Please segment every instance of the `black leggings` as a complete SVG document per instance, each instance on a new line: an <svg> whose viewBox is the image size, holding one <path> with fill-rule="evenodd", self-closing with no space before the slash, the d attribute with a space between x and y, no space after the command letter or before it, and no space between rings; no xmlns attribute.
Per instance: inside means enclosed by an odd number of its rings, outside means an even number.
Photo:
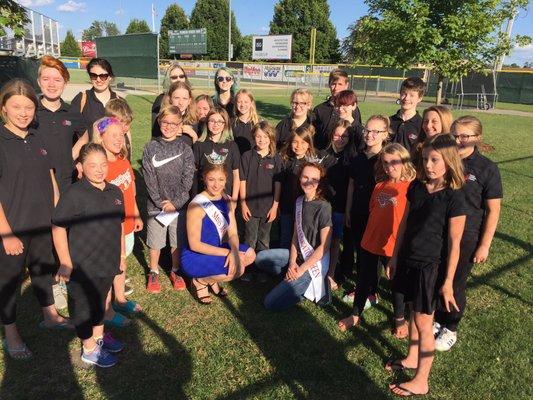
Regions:
<svg viewBox="0 0 533 400"><path fill-rule="evenodd" d="M460 311L454 311L448 312L440 307L435 313L435 321L453 332L457 331L459 323L463 316L467 301L466 296L467 281L473 265L472 259L477 247L477 241L467 240L463 240L461 243L459 260L454 278L453 285L454 297L458 306Z"/></svg>
<svg viewBox="0 0 533 400"><path fill-rule="evenodd" d="M376 293L379 276L378 271L380 259L385 266L388 262L389 258L387 257L377 255L370 252L361 247L359 250L358 261L359 269L357 275L355 296L352 314L357 316L361 316L367 299L370 294Z"/></svg>
<svg viewBox="0 0 533 400"><path fill-rule="evenodd" d="M93 335L93 327L103 325L105 310L105 301L113 282L114 277L104 277L102 278L88 278L77 281L72 280L68 282L68 303L69 313L75 327L77 336L82 340L90 339Z"/></svg>
<svg viewBox="0 0 533 400"><path fill-rule="evenodd" d="M23 243L24 248L22 254L15 256L7 255L1 242L0 243L0 319L3 325L8 325L16 322L16 300L20 287L21 280L24 269L27 265L30 274L33 290L41 307L47 307L54 304L53 291L52 293L53 275L57 270L56 264L53 253L53 248L51 232L42 233L18 237Z"/></svg>

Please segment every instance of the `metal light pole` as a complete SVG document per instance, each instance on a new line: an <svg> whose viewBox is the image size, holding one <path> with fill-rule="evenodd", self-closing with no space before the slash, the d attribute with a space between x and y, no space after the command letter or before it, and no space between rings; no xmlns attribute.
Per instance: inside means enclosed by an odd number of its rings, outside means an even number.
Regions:
<svg viewBox="0 0 533 400"><path fill-rule="evenodd" d="M506 35L507 39L510 39L514 22L515 19L518 13L516 7L513 11L512 17L510 17L507 23L506 32L505 36ZM505 55L502 55L497 58L495 65L495 70L500 72L502 68Z"/></svg>
<svg viewBox="0 0 533 400"><path fill-rule="evenodd" d="M231 0L229 0L228 22L228 61L231 61Z"/></svg>

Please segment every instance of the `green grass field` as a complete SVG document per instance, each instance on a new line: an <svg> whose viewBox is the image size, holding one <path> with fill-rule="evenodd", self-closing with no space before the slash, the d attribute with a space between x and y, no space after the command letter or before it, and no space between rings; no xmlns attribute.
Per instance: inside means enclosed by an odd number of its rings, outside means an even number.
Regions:
<svg viewBox="0 0 533 400"><path fill-rule="evenodd" d="M285 313L276 314L264 311L261 300L275 282L259 283L236 282L228 285L230 296L224 300L216 299L210 307L198 304L187 291L172 292L168 279L162 277L163 289L157 296L145 293L146 252L141 234L132 257L128 260L129 272L135 291L131 298L141 303L145 311L129 328L113 331L128 344L117 366L109 370L83 369L78 366L79 343L73 332L43 332L36 327L41 318L37 303L28 284L24 286L19 303L19 326L21 334L36 355L31 362L16 362L0 354L1 387L0 400L42 399L236 399L393 399L386 386L395 378L383 370L383 365L389 356L406 352L406 342L395 339L388 333L392 314L387 282L382 279L379 305L365 313L366 323L352 332L340 333L335 322L351 310L341 300L342 292L336 292L332 306L322 309L307 301ZM533 118L480 114L486 131L485 140L497 149L489 155L499 165L503 178L505 194L501 219L488 262L475 267L469 285L469 305L459 332L459 341L450 353L437 355L431 377L429 399L532 399L533 395L531 362L533 321L531 317L533 294L531 251L533 212L530 205L533 194L533 141L530 137ZM134 140L133 167L138 171L143 147L150 137L150 107L154 97L128 96L135 113L132 129ZM257 101L261 115L276 122L288 112L286 97L260 95ZM392 114L395 104L361 103L363 118L376 113ZM139 205L144 208L143 178L138 174Z"/></svg>

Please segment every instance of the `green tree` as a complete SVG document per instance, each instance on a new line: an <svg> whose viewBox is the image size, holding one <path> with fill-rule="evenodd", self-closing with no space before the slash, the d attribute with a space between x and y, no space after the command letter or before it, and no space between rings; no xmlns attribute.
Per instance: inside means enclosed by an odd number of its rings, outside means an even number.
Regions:
<svg viewBox="0 0 533 400"><path fill-rule="evenodd" d="M183 9L178 5L174 3L168 6L165 12L165 14L161 20L160 35L160 40L159 44L160 48L160 58L169 58L173 55L170 55L168 45L169 41L168 32L170 30L183 30L189 28L189 22L187 17Z"/></svg>
<svg viewBox="0 0 533 400"><path fill-rule="evenodd" d="M320 63L337 63L340 59L339 44L335 27L330 20L330 10L327 0L281 0L275 5L273 18L270 24L270 34L292 34L292 62L308 62L309 58L310 42L310 34L312 27L317 29L315 52L315 62Z"/></svg>
<svg viewBox="0 0 533 400"><path fill-rule="evenodd" d="M145 20L133 19L132 19L129 24L127 28L125 33L127 34L138 33L146 33L151 32L151 30Z"/></svg>
<svg viewBox="0 0 533 400"><path fill-rule="evenodd" d="M13 0L3 0L0 4L0 36L4 36L6 33L3 28L6 27L12 29L16 37L22 37L24 34L24 26L29 20L27 16L25 8L23 7Z"/></svg>
<svg viewBox="0 0 533 400"><path fill-rule="evenodd" d="M358 48L368 56L367 62L396 67L407 68L415 64L421 64L431 68L433 73L438 76L437 105L441 102L442 84L445 78L455 81L471 72L481 72L491 67L497 58L508 53L515 43L521 45L529 43L531 39L525 36L516 36L510 40L499 28L505 20L511 17L517 9L527 7L528 0L452 0L446 1L424 0L365 0L371 17L363 20L359 29L370 39L361 43L353 43L354 48Z"/></svg>
<svg viewBox="0 0 533 400"><path fill-rule="evenodd" d="M252 56L253 36L251 35L246 35L242 37L241 44L240 56L238 59L241 61L250 61L252 60Z"/></svg>
<svg viewBox="0 0 533 400"><path fill-rule="evenodd" d="M71 30L68 30L66 34L65 39L60 45L61 56L65 56L80 57L82 54L82 52L78 45L78 44Z"/></svg>
<svg viewBox="0 0 533 400"><path fill-rule="evenodd" d="M87 41L93 41L95 38L105 36L116 36L121 34L117 26L114 22L102 21L95 20L88 29L85 29L82 33L82 40Z"/></svg>
<svg viewBox="0 0 533 400"><path fill-rule="evenodd" d="M369 48L371 46L368 35L361 31L361 26L364 20L368 18L372 18L374 17L365 16L360 18L349 26L348 29L349 34L342 42L341 49L343 60L348 63L365 63L368 58ZM367 46L361 46L361 43L365 43Z"/></svg>
<svg viewBox="0 0 533 400"><path fill-rule="evenodd" d="M191 14L190 26L195 29L203 28L207 28L207 58L211 59L226 60L228 55L228 17L229 5L228 0L197 0L194 8ZM242 46L242 37L237 25L235 16L232 11L231 16L231 41L233 45L233 59L239 59Z"/></svg>

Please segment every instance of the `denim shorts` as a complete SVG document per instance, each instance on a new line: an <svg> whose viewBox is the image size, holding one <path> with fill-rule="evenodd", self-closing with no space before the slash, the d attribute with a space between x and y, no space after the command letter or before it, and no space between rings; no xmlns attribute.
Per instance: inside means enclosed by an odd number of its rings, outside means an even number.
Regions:
<svg viewBox="0 0 533 400"><path fill-rule="evenodd" d="M333 212L332 215L333 232L332 235L334 239L342 239L343 237L344 225L344 213Z"/></svg>

